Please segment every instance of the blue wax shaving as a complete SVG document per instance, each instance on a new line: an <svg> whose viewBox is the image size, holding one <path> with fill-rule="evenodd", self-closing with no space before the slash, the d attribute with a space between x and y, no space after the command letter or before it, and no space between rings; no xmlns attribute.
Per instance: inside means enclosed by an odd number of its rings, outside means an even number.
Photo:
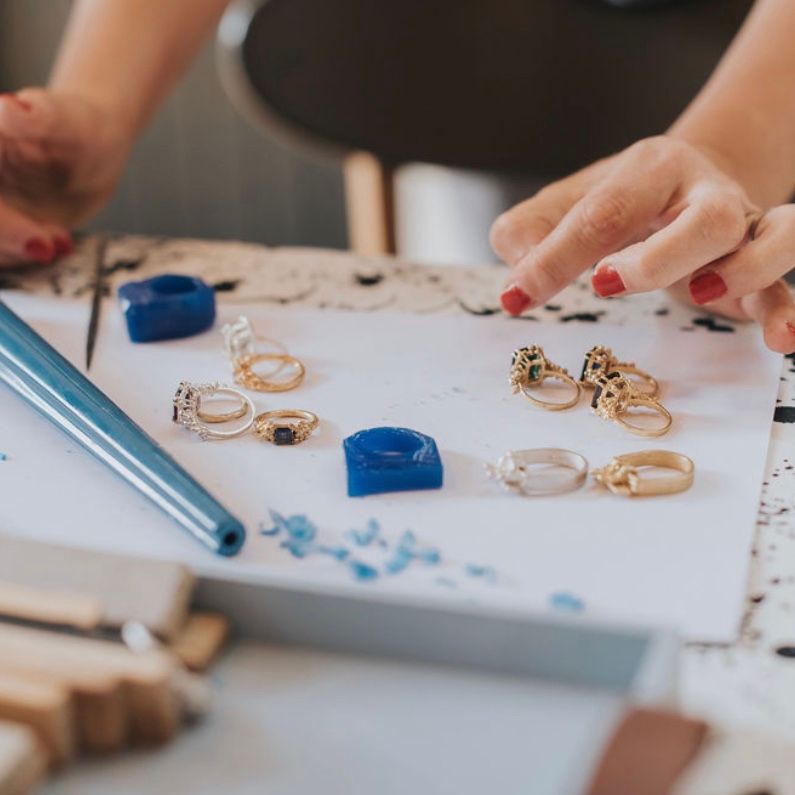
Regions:
<svg viewBox="0 0 795 795"><path fill-rule="evenodd" d="M366 528L362 530L351 529L346 535L352 542L358 546L368 546L377 539L380 546L385 546L386 542L382 539L378 538L381 529L379 523L374 519L370 519L367 523Z"/></svg>
<svg viewBox="0 0 795 795"><path fill-rule="evenodd" d="M7 454L3 452L0 452L0 461L6 461L8 458Z"/></svg>
<svg viewBox="0 0 795 795"><path fill-rule="evenodd" d="M264 522L260 522L259 527L259 534L265 536L274 536L278 535L282 531L278 524L274 524L273 528L266 528Z"/></svg>
<svg viewBox="0 0 795 795"><path fill-rule="evenodd" d="M288 529L287 522L283 516L278 512L272 509L269 511L271 519L274 523L274 528L270 531L263 534L270 535L277 535L281 532L288 533Z"/></svg>
<svg viewBox="0 0 795 795"><path fill-rule="evenodd" d="M494 584L496 581L496 571L491 566L468 563L464 568L465 573L469 576L474 577L479 577L489 584Z"/></svg>
<svg viewBox="0 0 795 795"><path fill-rule="evenodd" d="M549 603L552 608L563 612L578 613L582 612L585 608L585 603L580 597L568 592L557 592L550 595L549 599Z"/></svg>
<svg viewBox="0 0 795 795"><path fill-rule="evenodd" d="M377 570L373 567L367 564L357 560L351 560L349 564L351 572L358 581L370 581L375 579L379 576Z"/></svg>
<svg viewBox="0 0 795 795"><path fill-rule="evenodd" d="M417 551L414 556L426 565L438 565L441 560L441 553L437 548L429 547Z"/></svg>
<svg viewBox="0 0 795 795"><path fill-rule="evenodd" d="M305 558L316 550L313 544L304 540L290 538L282 541L280 545L283 548L288 550L295 558Z"/></svg>
<svg viewBox="0 0 795 795"><path fill-rule="evenodd" d="M334 558L339 561L344 561L350 556L350 552L346 547L338 546L319 545L315 547L315 551L320 554L324 554Z"/></svg>
<svg viewBox="0 0 795 795"><path fill-rule="evenodd" d="M287 531L291 538L295 540L310 542L314 540L317 534L317 528L309 520L305 515L293 515L286 520Z"/></svg>
<svg viewBox="0 0 795 795"><path fill-rule="evenodd" d="M384 570L390 574L397 574L406 569L412 561L412 554L403 548L398 548L390 559L385 563Z"/></svg>
<svg viewBox="0 0 795 795"><path fill-rule="evenodd" d="M400 549L413 550L416 545L416 537L411 530L406 530L402 535L398 542L398 548Z"/></svg>

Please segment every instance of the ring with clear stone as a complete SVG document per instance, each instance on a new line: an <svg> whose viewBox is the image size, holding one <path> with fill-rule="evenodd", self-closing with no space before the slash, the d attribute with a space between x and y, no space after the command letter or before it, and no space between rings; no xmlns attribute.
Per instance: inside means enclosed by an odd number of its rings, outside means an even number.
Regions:
<svg viewBox="0 0 795 795"><path fill-rule="evenodd" d="M572 491L581 487L585 481L588 471L588 461L581 455L572 451L555 448L538 448L505 453L495 465L487 464L486 468L489 476L498 481L508 491L526 496L540 496L560 494Z"/></svg>

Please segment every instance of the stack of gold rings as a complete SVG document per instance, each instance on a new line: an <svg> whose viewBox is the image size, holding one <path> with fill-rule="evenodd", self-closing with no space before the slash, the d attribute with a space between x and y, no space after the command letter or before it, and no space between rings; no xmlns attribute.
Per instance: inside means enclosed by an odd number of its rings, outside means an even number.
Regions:
<svg viewBox="0 0 795 795"><path fill-rule="evenodd" d="M255 347L256 335L252 325L246 317L241 316L233 323L225 325L222 329L226 351L230 358L235 380L240 385L255 391L272 393L292 390L302 383L305 373L305 368L302 362L285 351L257 353ZM276 363L277 367L265 376L254 368L264 362ZM285 380L268 380L286 367L292 368L293 374Z"/></svg>
<svg viewBox="0 0 795 795"><path fill-rule="evenodd" d="M663 435L671 428L672 416L658 399L659 383L653 376L637 367L633 362L620 361L609 348L601 345L593 347L586 353L579 383L572 378L566 369L549 360L539 345L532 345L515 350L512 360L509 380L513 394L520 392L533 404L544 409L557 411L571 408L578 403L582 387L593 388L591 407L598 416L617 423L636 435L655 437ZM559 380L570 388L570 395L559 401L544 400L538 393L544 382L551 378ZM633 408L647 409L659 416L660 420L655 425L639 424L628 419Z"/></svg>
<svg viewBox="0 0 795 795"><path fill-rule="evenodd" d="M256 411L252 400L238 390L215 383L195 385L183 380L178 386L172 402L173 406L172 420L198 435L203 441L232 439L245 434L253 425ZM206 410L206 403L218 397L233 398L240 402L240 407L225 413L213 413ZM241 418L245 419L238 427L228 430L219 430L210 426L234 421Z"/></svg>

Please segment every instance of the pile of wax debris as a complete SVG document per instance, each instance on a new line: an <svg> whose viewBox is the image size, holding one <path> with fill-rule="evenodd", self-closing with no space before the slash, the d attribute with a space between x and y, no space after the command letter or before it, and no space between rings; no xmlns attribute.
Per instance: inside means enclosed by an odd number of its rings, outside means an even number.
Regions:
<svg viewBox="0 0 795 795"><path fill-rule="evenodd" d="M355 580L362 581L373 581L380 577L397 575L416 565L428 568L439 566L442 562L442 554L438 548L421 544L412 531L407 530L391 541L384 535L378 521L371 518L363 529L351 529L344 534L345 544L322 543L316 526L304 515L284 516L271 509L272 526L260 526L260 535L280 539L280 546L296 558L302 559L312 556L325 556L348 569ZM497 581L497 573L492 566L468 563L461 570L465 577L479 580L488 585L494 585ZM439 585L455 588L459 582L451 576L439 576L434 581Z"/></svg>

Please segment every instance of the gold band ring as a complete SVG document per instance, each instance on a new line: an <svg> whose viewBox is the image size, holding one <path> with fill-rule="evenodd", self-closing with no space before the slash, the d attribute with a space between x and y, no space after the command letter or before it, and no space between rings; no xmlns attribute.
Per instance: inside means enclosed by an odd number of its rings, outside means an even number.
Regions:
<svg viewBox="0 0 795 795"><path fill-rule="evenodd" d="M263 392L280 392L292 390L302 383L305 373L305 367L298 359L288 354L276 353L264 353L247 356L234 361L235 381L246 388ZM253 369L253 365L264 361L271 361L280 362L284 365L290 366L296 371L292 377L284 381L271 381L264 378Z"/></svg>
<svg viewBox="0 0 795 795"><path fill-rule="evenodd" d="M280 446L298 444L306 440L318 426L319 418L313 412L297 409L285 409L265 412L257 416L254 421L254 433L259 437ZM293 420L293 422L278 423L279 419Z"/></svg>
<svg viewBox="0 0 795 795"><path fill-rule="evenodd" d="M646 395L657 397L659 390L659 384L654 377L637 367L634 362L621 362L614 355L611 349L605 346L600 345L594 347L586 353L579 383L586 387L595 387L599 376L615 371L636 376L636 386Z"/></svg>
<svg viewBox="0 0 795 795"><path fill-rule="evenodd" d="M610 372L597 378L591 403L592 410L603 419L615 422L634 434L647 437L657 437L667 433L672 424L672 418L670 413L657 398L643 393L627 378L619 372ZM663 423L656 427L647 427L629 422L625 417L631 408L637 407L647 408L659 415Z"/></svg>
<svg viewBox="0 0 795 795"><path fill-rule="evenodd" d="M755 240L757 235L759 225L766 213L762 211L756 211L751 213L746 216L746 220L748 221L747 238L749 242Z"/></svg>
<svg viewBox="0 0 795 795"><path fill-rule="evenodd" d="M521 392L528 401L541 408L554 411L567 409L576 405L579 401L581 389L579 384L570 376L567 370L553 363L546 358L541 347L536 345L532 345L528 347L517 349L513 355L509 380L513 394ZM563 382L572 388L573 394L571 398L562 402L555 402L542 399L531 393L531 389L542 386L543 382L550 378L555 379Z"/></svg>
<svg viewBox="0 0 795 795"><path fill-rule="evenodd" d="M616 456L605 466L591 471L596 481L608 488L612 493L624 496L652 496L679 493L687 490L691 487L694 477L694 465L691 459L679 453L661 450L648 450ZM652 467L673 470L675 474L668 477L659 477L643 478L637 469L641 467Z"/></svg>
<svg viewBox="0 0 795 795"><path fill-rule="evenodd" d="M212 412L199 408L196 413L198 418L204 423L217 424L228 422L241 418L249 411L249 407L243 399L239 399L240 404L238 408L230 410L226 412Z"/></svg>

